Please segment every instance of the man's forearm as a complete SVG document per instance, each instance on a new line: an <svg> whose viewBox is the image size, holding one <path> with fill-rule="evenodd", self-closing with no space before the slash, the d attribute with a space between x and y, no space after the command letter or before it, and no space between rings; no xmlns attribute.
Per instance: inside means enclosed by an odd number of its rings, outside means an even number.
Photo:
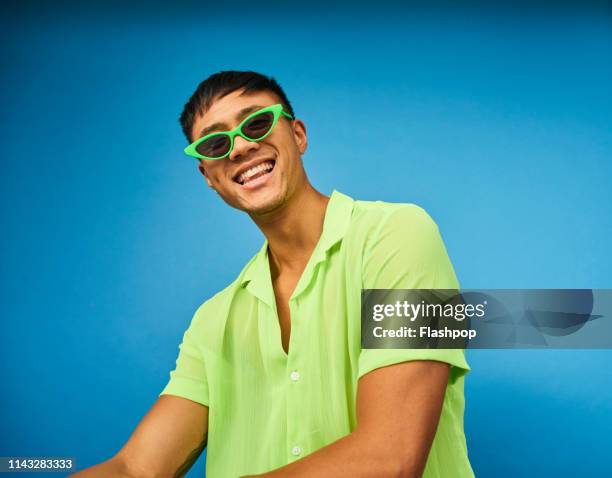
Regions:
<svg viewBox="0 0 612 478"><path fill-rule="evenodd" d="M410 460L409 449L400 454L393 454L388 451L390 447L384 443L373 443L365 433L360 433L356 431L329 445L320 449L304 458L276 470L258 475L246 476L241 478L289 478L387 478L415 478L421 476L425 460Z"/></svg>
<svg viewBox="0 0 612 478"><path fill-rule="evenodd" d="M69 478L137 478L132 474L130 473L127 466L123 462L116 458L113 458L91 467L87 468L69 476Z"/></svg>

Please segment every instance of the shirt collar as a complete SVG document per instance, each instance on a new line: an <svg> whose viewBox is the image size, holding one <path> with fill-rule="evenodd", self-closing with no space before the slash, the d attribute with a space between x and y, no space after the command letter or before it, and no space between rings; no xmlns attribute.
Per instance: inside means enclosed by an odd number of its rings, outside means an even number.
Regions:
<svg viewBox="0 0 612 478"><path fill-rule="evenodd" d="M350 197L333 189L326 210L322 233L311 257L312 266L319 262L325 260L328 250L342 240L348 228L354 204L354 200ZM246 282L250 282L248 289L265 302L274 302L268 258L268 241L265 240L263 246L246 267L240 282L243 286Z"/></svg>

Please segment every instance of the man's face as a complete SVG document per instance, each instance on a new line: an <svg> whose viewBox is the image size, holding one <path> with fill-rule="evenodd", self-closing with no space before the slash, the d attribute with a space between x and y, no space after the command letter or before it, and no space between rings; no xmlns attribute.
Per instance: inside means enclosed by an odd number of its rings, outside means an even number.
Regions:
<svg viewBox="0 0 612 478"><path fill-rule="evenodd" d="M208 184L231 206L255 215L264 215L278 209L300 188L304 187L307 181L300 156L305 152L307 145L305 126L300 120L292 121L281 115L273 130L260 142L250 142L239 136L234 137L234 149L228 157L220 160L201 160L199 169L205 177ZM255 107L261 108L281 102L272 92L265 91L241 95L244 90L237 90L224 97L214 100L211 106L203 115L196 118L191 134L193 141L203 136L200 132L212 125L219 124L219 127L207 132L226 131L234 128L247 116L253 112L239 114L244 108ZM252 175L254 167L261 169L257 174Z"/></svg>

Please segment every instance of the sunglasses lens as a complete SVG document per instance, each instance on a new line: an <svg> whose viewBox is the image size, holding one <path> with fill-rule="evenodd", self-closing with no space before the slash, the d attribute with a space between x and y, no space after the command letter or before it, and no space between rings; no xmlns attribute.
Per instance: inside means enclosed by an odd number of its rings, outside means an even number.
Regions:
<svg viewBox="0 0 612 478"><path fill-rule="evenodd" d="M213 136L207 140L202 142L196 147L196 151L200 154L207 157L214 158L222 156L227 153L231 145L230 137L224 134L220 135Z"/></svg>
<svg viewBox="0 0 612 478"><path fill-rule="evenodd" d="M274 120L274 114L271 112L266 112L255 116L245 123L242 128L242 133L249 138L254 140L260 138L270 131Z"/></svg>

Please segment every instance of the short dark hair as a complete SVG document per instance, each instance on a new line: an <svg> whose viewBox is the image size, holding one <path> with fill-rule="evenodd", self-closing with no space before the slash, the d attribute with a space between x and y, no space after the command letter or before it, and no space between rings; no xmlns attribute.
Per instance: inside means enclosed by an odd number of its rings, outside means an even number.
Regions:
<svg viewBox="0 0 612 478"><path fill-rule="evenodd" d="M291 104L279 84L272 78L253 71L221 71L210 76L199 84L196 90L185 105L179 119L184 134L189 142L191 142L191 132L196 118L199 114L203 114L211 105L214 99L221 98L234 91L244 89L245 93L261 91L269 91L276 94L288 113L295 117Z"/></svg>

